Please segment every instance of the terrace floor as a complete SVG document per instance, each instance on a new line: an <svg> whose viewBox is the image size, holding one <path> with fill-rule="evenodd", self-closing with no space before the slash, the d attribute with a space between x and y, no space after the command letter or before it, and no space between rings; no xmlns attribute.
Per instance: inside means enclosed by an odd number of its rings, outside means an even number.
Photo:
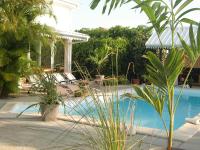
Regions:
<svg viewBox="0 0 200 150"><path fill-rule="evenodd" d="M0 116L1 117L0 122L0 149L3 150L61 150L68 149L85 150L89 150L88 144L86 138L88 137L84 135L82 131L83 129L83 125L76 125L71 122L61 121L61 120L54 122L48 122L48 123L40 121L37 116L24 116L20 119L15 119L11 117L13 115L6 113L1 113ZM141 150L147 150L151 147L162 146L166 145L166 140L164 139L150 136L140 135L136 135L127 139L135 142L142 139L142 143ZM196 135L186 142L182 142L174 141L174 147L178 148L182 148L186 150L199 150L200 133L199 131ZM89 132L93 130L90 126L84 126L84 129L87 128Z"/></svg>
<svg viewBox="0 0 200 150"><path fill-rule="evenodd" d="M16 114L0 110L0 146L0 150L62 150L66 149L79 150L88 150L90 149L88 144L87 135L94 133L94 128L89 126L61 120L54 122L44 122L40 121L40 117L37 115L24 115L20 118L16 118ZM160 146L167 146L167 141L163 138L150 135L136 134L136 135L128 137L128 141L134 143L138 141L142 141L141 145L140 150L149 150L149 148ZM174 141L174 147L179 148L186 150L199 150L200 145L199 140L200 142L200 129L196 134L186 142L178 141ZM28 102L38 101L39 99L38 97L34 97L24 96L21 95L14 98L4 100L0 100L0 109L7 103L10 103L24 101ZM122 89L126 89L126 87L121 87ZM136 146L141 144L139 142Z"/></svg>

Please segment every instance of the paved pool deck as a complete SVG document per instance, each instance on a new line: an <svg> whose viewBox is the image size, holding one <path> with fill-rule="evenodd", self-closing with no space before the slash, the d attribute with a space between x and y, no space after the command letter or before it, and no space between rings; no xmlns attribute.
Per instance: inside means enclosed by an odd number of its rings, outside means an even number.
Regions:
<svg viewBox="0 0 200 150"><path fill-rule="evenodd" d="M39 115L24 115L20 118L16 118L16 114L5 111L0 111L0 150L63 150L67 149L74 150L90 150L87 140L89 134L94 135L94 128L90 126L81 124L76 124L72 122L67 121L59 120L55 122L41 122ZM134 143L142 140L140 150L148 150L153 147L163 146L166 147L168 141L164 138L155 136L150 134L148 135L141 132L133 136L129 136L128 139L129 143ZM194 136L190 138L186 141L174 140L173 146L177 148L181 148L185 150L200 150L200 126L195 126L196 130ZM35 96L20 95L12 98L0 100L0 109L5 107L7 103L13 104L17 102L35 102L39 101L39 97ZM122 89L126 89L128 87L121 87ZM8 107L12 107L12 105L7 105Z"/></svg>
<svg viewBox="0 0 200 150"><path fill-rule="evenodd" d="M67 149L80 150L90 150L88 143L86 139L88 136L84 136L83 130L87 131L87 134L93 134L93 129L92 127L65 121L59 120L55 122L44 122L40 121L40 116L23 115L21 119L16 119L13 114L7 113L0 113L0 149L3 150L63 150ZM149 150L149 148L160 146L166 146L166 139L138 134L128 138L128 141L135 143L139 140L143 140L140 148L142 150ZM186 150L199 150L200 145L199 140L200 142L200 132L196 133L191 139L186 142L174 141L174 147L178 148L182 148Z"/></svg>
<svg viewBox="0 0 200 150"><path fill-rule="evenodd" d="M88 135L93 135L97 132L94 132L94 127L82 124L78 124L68 121L58 120L55 122L45 122L41 121L40 116L35 114L36 115L24 115L20 118L16 118L16 114L7 112L0 112L0 150L69 150L67 149L76 150L93 150L89 146L87 141ZM167 141L165 138L157 137L153 135L139 134L138 133L135 135L129 136L127 140L129 141L130 145L139 141L140 141L135 147L139 149L137 146L141 144L140 150L148 150L153 147L163 146L167 146ZM181 148L185 150L199 150L200 144L200 129L194 136L187 141L180 141L174 140L173 146L177 148Z"/></svg>

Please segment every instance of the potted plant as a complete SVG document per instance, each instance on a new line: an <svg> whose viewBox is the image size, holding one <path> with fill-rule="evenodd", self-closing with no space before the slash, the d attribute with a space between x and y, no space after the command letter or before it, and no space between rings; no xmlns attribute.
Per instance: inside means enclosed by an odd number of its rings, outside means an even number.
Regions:
<svg viewBox="0 0 200 150"><path fill-rule="evenodd" d="M103 80L105 76L101 74L101 70L105 62L107 61L108 57L110 54L107 46L102 47L104 48L98 48L95 50L96 52L94 56L90 56L89 58L97 67L97 75L94 76L96 76L96 80L102 81Z"/></svg>
<svg viewBox="0 0 200 150"><path fill-rule="evenodd" d="M42 75L41 74L37 76L38 78L37 83L32 86L31 91L32 92L35 94L39 95L41 100L39 103L36 103L29 106L16 117L18 117L28 109L35 106L39 106L40 108L41 117L43 121L55 121L57 118L59 106L60 104L64 105L64 101L62 97L58 92L56 86L55 80L51 74L48 74Z"/></svg>
<svg viewBox="0 0 200 150"><path fill-rule="evenodd" d="M140 83L139 75L135 74L133 76L132 83L135 84L139 85Z"/></svg>
<svg viewBox="0 0 200 150"><path fill-rule="evenodd" d="M130 83L133 84L140 84L140 82L139 75L135 73L135 67L133 62L130 62L128 65L126 76Z"/></svg>

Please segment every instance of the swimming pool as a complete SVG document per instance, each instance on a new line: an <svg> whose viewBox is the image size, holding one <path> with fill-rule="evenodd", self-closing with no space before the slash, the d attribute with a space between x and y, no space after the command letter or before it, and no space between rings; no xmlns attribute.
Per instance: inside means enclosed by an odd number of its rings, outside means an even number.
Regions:
<svg viewBox="0 0 200 150"><path fill-rule="evenodd" d="M135 109L134 114L134 124L139 126L152 128L163 129L164 129L162 122L158 115L152 107L148 104L142 101L134 101L127 98L119 101L120 110L123 110L120 114L124 116L127 123L130 123L130 118L132 110L128 108L132 105ZM174 128L176 129L178 128L185 123L185 118L192 117L193 117L199 113L200 113L200 90L197 90L185 89L180 101L175 115L175 119ZM70 101L66 102L66 113L72 115L85 115L96 117L97 113L95 112L91 113L91 108L95 108L93 104L91 102L91 98L89 101L87 98L87 101L81 101L83 102L77 104L76 102ZM21 102L17 104L11 109L11 112L19 113L20 112L30 105L30 103L21 103ZM166 105L164 109L163 116L165 121L169 122L169 118L167 110L167 109ZM29 113L32 112L38 112L38 108L35 107L25 111ZM60 112L64 113L64 108L60 106ZM175 91L176 94L179 90L178 87ZM124 112L125 109L125 114Z"/></svg>

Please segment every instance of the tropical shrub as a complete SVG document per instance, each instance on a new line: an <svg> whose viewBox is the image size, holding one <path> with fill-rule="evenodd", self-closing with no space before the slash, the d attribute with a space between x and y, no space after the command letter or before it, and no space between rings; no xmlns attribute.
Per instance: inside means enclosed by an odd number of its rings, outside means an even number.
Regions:
<svg viewBox="0 0 200 150"><path fill-rule="evenodd" d="M85 85L81 85L81 83L79 83L80 90L75 91L74 93L74 97L84 97L88 96L89 92L88 94L88 90L86 86Z"/></svg>
<svg viewBox="0 0 200 150"><path fill-rule="evenodd" d="M89 35L90 37L89 41L85 43L75 44L73 47L73 60L84 66L88 69L93 77L96 73L96 64L92 62L89 58L90 57L94 57L96 53L99 53L95 50L102 47L102 45L106 45L110 48L108 49L116 50L116 46L118 46L119 55L118 56L118 61L120 62L118 65L118 71L119 75L125 75L129 62L134 62L135 64L135 68L136 72L140 75L143 75L145 71L145 63L146 65L145 59L141 59L141 56L145 54L146 50L145 47L145 43L149 37L150 33L150 31L147 27L141 26L136 27L138 28L131 28L125 27L118 26L108 29L101 28L91 29L82 29L78 31ZM116 53L111 53L114 55L109 55L106 62L103 63L104 67L102 67L101 71L104 75L108 76L112 76L113 73L116 73L116 70L111 70L113 69L112 65L116 66L115 65L115 59ZM73 65L73 70L77 70L74 64ZM76 76L80 75L77 72Z"/></svg>
<svg viewBox="0 0 200 150"><path fill-rule="evenodd" d="M94 55L90 55L88 59L92 62L92 65L93 63L95 67L95 64L97 68L96 71L97 69L97 74L101 75L101 70L104 66L104 65L108 59L108 58L111 53L109 49L108 42L107 44L107 39L102 39L101 42L102 40L102 45L98 45L100 46L94 50Z"/></svg>
<svg viewBox="0 0 200 150"><path fill-rule="evenodd" d="M83 145L89 149L100 150L115 150L136 149L140 149L140 147L142 142L141 138L134 138L135 131L133 127L134 122L133 118L134 114L133 103L128 103L128 109L125 110L122 106L124 106L123 103L127 103L120 99L120 95L118 93L117 78L112 78L104 81L106 81L105 87L101 90L98 91L90 86L86 86L90 96L82 99L76 99L72 101L69 101L68 113L67 117L74 122L76 127L81 122L81 129L80 131L84 138L79 145L80 147ZM82 76L86 79L91 78L86 75L83 70L78 70L82 72ZM130 119L130 122L126 122L127 119ZM129 113L131 114L129 117ZM79 116L77 119L77 115ZM71 131L71 127L69 131ZM75 114L76 116L72 115ZM86 143L82 142L85 141ZM131 137L131 139L128 138Z"/></svg>
<svg viewBox="0 0 200 150"><path fill-rule="evenodd" d="M45 25L41 25L35 21L36 17L46 14L51 12L48 3L44 0L34 0L30 1L24 0L15 0L11 1L3 0L0 3L0 54L1 52L0 61L0 97L7 97L11 93L18 91L18 81L20 76L25 74L26 72L24 69L29 67L30 60L26 59L27 52L31 51L30 50L31 43L35 40L45 39L44 34L51 33L49 28Z"/></svg>
<svg viewBox="0 0 200 150"><path fill-rule="evenodd" d="M118 84L121 85L126 85L128 82L128 78L127 80L126 76L118 76Z"/></svg>
<svg viewBox="0 0 200 150"><path fill-rule="evenodd" d="M24 112L32 107L39 106L41 114L44 115L45 112L41 112L43 111L41 108L42 107L44 106L48 108L49 107L56 105L65 105L63 97L61 96L57 90L56 83L55 79L54 79L53 75L49 74L37 74L36 83L33 84L30 91L31 91L31 94L37 94L40 98L41 101L37 103L33 104L29 106L19 114L18 115L17 117L21 116Z"/></svg>
<svg viewBox="0 0 200 150"><path fill-rule="evenodd" d="M116 86L118 84L118 80L115 78L110 78L103 80L103 85L106 86Z"/></svg>
<svg viewBox="0 0 200 150"><path fill-rule="evenodd" d="M67 117L75 123L73 127L68 130L70 131L75 126L81 123L81 132L84 137L83 140L87 142L82 145L83 141L79 144L80 148L83 145L89 149L100 150L115 150L136 149L140 149L141 144L142 142L141 138L133 137L136 132L134 126L133 128L134 122L134 112L135 104L131 102L128 103L128 108L125 109L123 106L127 105L126 101L122 98L118 91L118 79L112 76L110 78L106 78L103 82L104 86L103 88L92 85L85 86L88 92L89 96L83 97L83 99L74 99L73 101L69 101L69 103L66 110L68 113ZM75 63L78 71L81 75L82 79L90 81L91 77L87 70L83 70L78 63ZM125 76L120 76L121 80L124 81ZM85 123L87 126L83 127ZM112 70L118 70L117 68Z"/></svg>
<svg viewBox="0 0 200 150"><path fill-rule="evenodd" d="M126 77L124 76L118 76L118 78L113 78L115 77L111 78L113 77L109 78L108 78L103 81L103 85L108 86L112 86L110 85L114 86L119 85L117 84L122 85L127 85L128 83L128 81Z"/></svg>
<svg viewBox="0 0 200 150"><path fill-rule="evenodd" d="M74 97L81 97L82 95L82 91L78 90L80 91L75 91L74 93Z"/></svg>
<svg viewBox="0 0 200 150"><path fill-rule="evenodd" d="M22 57L23 57L21 53L22 51L20 50L16 51L15 49L15 53L12 53L12 51L7 51L4 49L0 49L1 60L0 67L1 72L0 73L0 97L2 97L6 96L10 93L13 92L17 92L18 90L18 86L17 88L19 77L20 77L20 73L15 69L19 69L20 67L19 58Z"/></svg>
<svg viewBox="0 0 200 150"><path fill-rule="evenodd" d="M147 52L145 56L149 63L147 66L147 72L144 77L153 85L141 88L137 86L133 86L139 98L145 101L153 106L162 119L162 114L165 102L167 104L169 117L169 130L168 130L164 121L163 122L166 129L167 134L168 138L168 150L172 150L172 144L174 125L174 117L180 96L182 94L182 90L179 94L177 102L175 101L174 92L175 85L176 81L184 68L185 62L184 56L188 57L191 62L191 66L185 81L186 82L193 67L200 56L200 25L196 22L190 18L186 18L186 15L191 12L200 10L200 8L193 8L187 9L187 6L195 0L171 0L167 2L163 0L136 0L132 1L128 0L114 0L110 1L105 1L104 7L102 12L105 13L108 7L108 13L112 12L112 9L116 8L120 5L130 2L133 2L137 4L134 8L140 8L145 14L148 18L152 26L156 32L162 48L162 41L160 40L160 36L169 25L171 32L171 49L165 60L162 60L160 54L160 58L151 52ZM175 31L177 27L179 27L182 22L191 24L189 33L190 41L190 45L187 45L180 35L179 36L183 48L181 49L176 48L175 43ZM196 41L193 31L192 23L199 26ZM93 0L91 4L92 9L96 8L100 1L101 0ZM128 94L127 96L134 98L136 96ZM184 89L185 82L183 86ZM159 53L162 54L162 52Z"/></svg>

